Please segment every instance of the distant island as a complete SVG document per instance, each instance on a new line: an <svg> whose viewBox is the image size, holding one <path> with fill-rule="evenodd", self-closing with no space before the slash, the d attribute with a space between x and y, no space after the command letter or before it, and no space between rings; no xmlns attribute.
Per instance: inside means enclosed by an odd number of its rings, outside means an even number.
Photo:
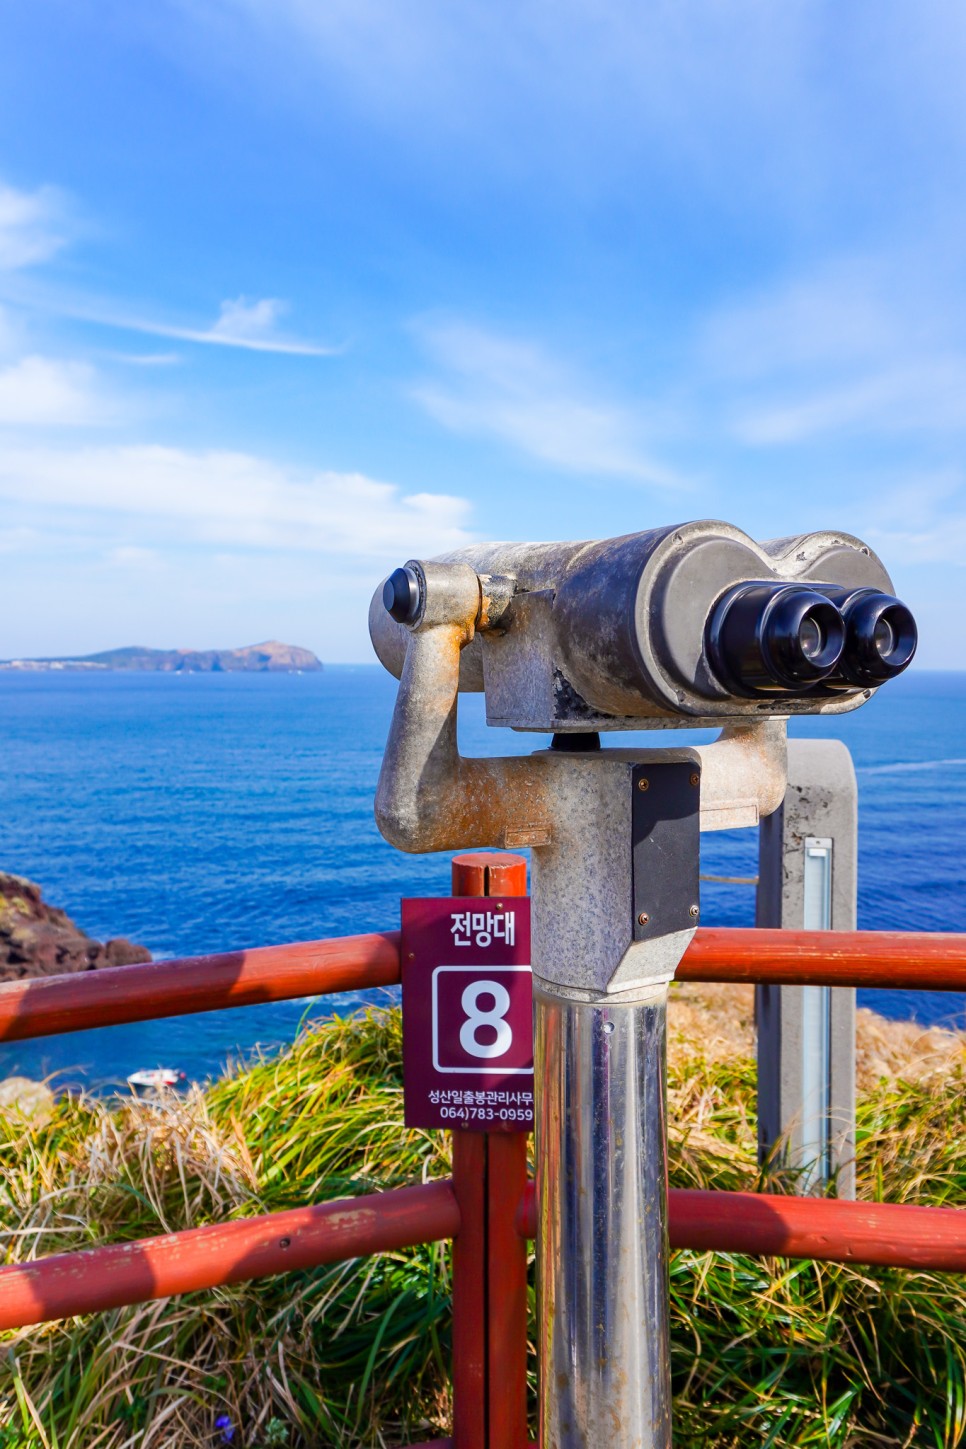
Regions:
<svg viewBox="0 0 966 1449"><path fill-rule="evenodd" d="M276 641L226 650L167 650L130 646L83 656L56 658L17 659L0 661L0 669L26 671L74 670L119 670L182 673L217 672L316 672L322 669L322 663L310 650Z"/></svg>

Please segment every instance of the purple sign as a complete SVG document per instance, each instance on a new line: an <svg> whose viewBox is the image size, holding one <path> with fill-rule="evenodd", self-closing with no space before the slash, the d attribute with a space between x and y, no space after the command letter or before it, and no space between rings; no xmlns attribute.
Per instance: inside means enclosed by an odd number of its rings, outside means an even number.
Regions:
<svg viewBox="0 0 966 1449"><path fill-rule="evenodd" d="M529 899L525 897L488 898L455 897L402 900L402 978L405 1123L409 1126L495 1131L529 1131L533 1124L533 1045Z"/></svg>

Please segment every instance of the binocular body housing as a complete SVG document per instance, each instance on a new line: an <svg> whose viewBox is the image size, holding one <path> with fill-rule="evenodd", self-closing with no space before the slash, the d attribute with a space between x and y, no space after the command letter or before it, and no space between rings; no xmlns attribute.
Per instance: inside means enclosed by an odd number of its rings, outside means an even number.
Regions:
<svg viewBox="0 0 966 1449"><path fill-rule="evenodd" d="M907 607L894 597L890 578L874 551L852 535L827 531L759 543L726 522L697 521L595 542L482 544L441 556L427 564L412 560L376 590L370 610L370 632L377 655L391 673L401 676L410 628L418 627L437 564L469 565L480 582L480 609L474 639L461 651L460 690L485 692L487 723L516 729L558 733L718 724L727 720L850 711L910 663L916 648L916 625Z"/></svg>

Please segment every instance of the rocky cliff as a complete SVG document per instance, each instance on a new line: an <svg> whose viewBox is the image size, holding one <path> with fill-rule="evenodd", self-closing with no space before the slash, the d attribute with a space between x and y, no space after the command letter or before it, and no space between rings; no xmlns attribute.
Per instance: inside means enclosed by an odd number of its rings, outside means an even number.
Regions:
<svg viewBox="0 0 966 1449"><path fill-rule="evenodd" d="M150 951L123 938L116 938L102 944L88 936L63 911L45 903L39 886L18 876L0 873L0 982L42 976L147 962L152 959Z"/></svg>

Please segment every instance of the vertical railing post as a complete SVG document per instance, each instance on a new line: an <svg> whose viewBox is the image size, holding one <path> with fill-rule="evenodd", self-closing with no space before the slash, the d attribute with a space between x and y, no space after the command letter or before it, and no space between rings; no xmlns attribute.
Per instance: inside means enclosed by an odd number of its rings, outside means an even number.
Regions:
<svg viewBox="0 0 966 1449"><path fill-rule="evenodd" d="M759 985L755 990L758 1037L758 1116L760 1161L765 1162L782 1142L785 1162L808 1173L802 1186L819 1193L834 1174L839 1197L855 1196L855 990L848 988ZM797 930L855 930L856 924L857 878L857 786L851 756L840 741L791 740L788 749L788 787L782 807L761 822L756 925Z"/></svg>
<svg viewBox="0 0 966 1449"><path fill-rule="evenodd" d="M454 1299L453 1355L454 1449L522 1449L526 1443L527 1243L517 1232L515 1218L527 1181L527 1134L459 1132L453 1132L453 1176L463 1224L454 1245L453 1295ZM508 897L526 895L527 862L523 856L480 852L455 856L452 863L453 896Z"/></svg>
<svg viewBox="0 0 966 1449"><path fill-rule="evenodd" d="M454 1449L488 1449L486 1403L487 1366L486 1359L486 1141L482 1134L453 1132L452 1155L454 1188L460 1212L460 1228L453 1245L453 1330L452 1334L453 1432Z"/></svg>

